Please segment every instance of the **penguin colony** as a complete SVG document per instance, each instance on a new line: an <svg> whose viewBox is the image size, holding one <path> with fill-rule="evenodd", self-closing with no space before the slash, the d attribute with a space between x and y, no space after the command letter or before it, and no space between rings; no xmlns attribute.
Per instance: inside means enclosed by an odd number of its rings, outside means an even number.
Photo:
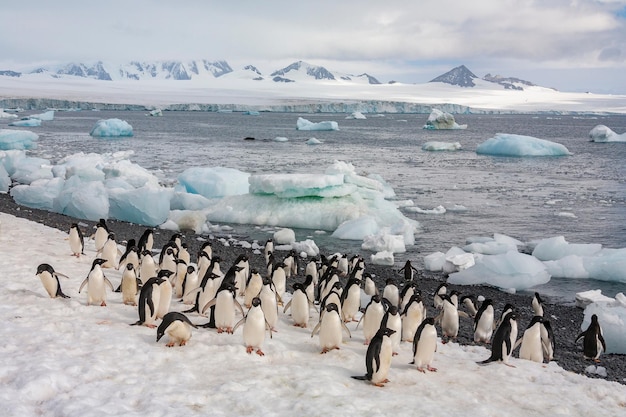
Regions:
<svg viewBox="0 0 626 417"><path fill-rule="evenodd" d="M138 240L128 239L123 252L102 218L92 236L97 254L79 288L79 293L86 289L86 305L107 306L108 293L122 292L122 304L137 308L138 321L129 324L156 328L156 342L167 336L167 346L185 346L192 337L192 329L214 329L218 333L234 334L240 326L246 352L264 356L262 345L277 332L278 315L289 315L292 325L305 329L312 328L311 338L318 336L320 353L324 354L340 348L357 332L362 332L365 346L365 375L354 375L354 379L368 381L377 387L389 382L388 375L400 343L412 343L413 366L422 373L438 371L433 365L438 344L457 339L460 320L472 320L474 343L490 346L491 355L478 364L501 362L507 365L515 350L519 347L519 358L544 363L554 359L554 335L549 320L544 317L544 303L536 292L530 303L534 316L524 331L518 327L518 315L514 306L506 304L497 319L493 300L485 299L478 302L472 294L463 296L441 284L433 294L422 294L418 285L419 271L408 261L398 272L398 279L388 278L383 288L378 289L362 257L337 254L304 261L292 250L280 261L270 238L256 261L262 268L253 268L246 254L239 255L232 265L221 265L221 260L209 241L204 242L193 263L182 234L176 232L160 250L154 249L154 231L148 228ZM597 362L606 348L600 324L594 314L588 329L578 335L576 342L583 338L583 358ZM50 298L69 298L61 289L59 277L68 278L48 264L40 264L36 272ZM85 256L83 235L78 224L72 223L68 237L72 257ZM107 269L123 270L117 291L106 275ZM288 303L282 302L289 286L292 290Z"/></svg>

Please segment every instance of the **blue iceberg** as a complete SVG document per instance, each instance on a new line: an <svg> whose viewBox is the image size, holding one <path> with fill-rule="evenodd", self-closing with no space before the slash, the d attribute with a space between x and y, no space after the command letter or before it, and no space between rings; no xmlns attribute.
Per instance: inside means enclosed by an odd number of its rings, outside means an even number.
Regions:
<svg viewBox="0 0 626 417"><path fill-rule="evenodd" d="M123 120L115 118L110 119L99 120L93 128L90 133L91 136L98 137L133 137L133 129L131 125L127 122Z"/></svg>
<svg viewBox="0 0 626 417"><path fill-rule="evenodd" d="M39 136L33 132L27 131L7 129L0 129L0 150L21 150L34 149Z"/></svg>
<svg viewBox="0 0 626 417"><path fill-rule="evenodd" d="M296 128L297 130L308 131L334 131L339 130L337 122L333 121L324 121L316 123L310 121L301 117L299 117L297 121Z"/></svg>
<svg viewBox="0 0 626 417"><path fill-rule="evenodd" d="M564 145L549 141L529 136L512 134L498 133L494 137L487 140L479 145L476 150L476 154L482 154L498 156L512 156L516 157L529 156L559 156L572 155Z"/></svg>

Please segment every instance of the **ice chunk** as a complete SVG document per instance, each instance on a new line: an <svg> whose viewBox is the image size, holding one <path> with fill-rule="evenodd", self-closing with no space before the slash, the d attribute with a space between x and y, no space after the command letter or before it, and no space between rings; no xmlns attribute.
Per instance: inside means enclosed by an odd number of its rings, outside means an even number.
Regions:
<svg viewBox="0 0 626 417"><path fill-rule="evenodd" d="M472 238L470 243L463 248L465 251L474 253L489 254L491 255L505 253L510 250L518 250L518 247L523 245L523 242L505 235L495 233L493 238Z"/></svg>
<svg viewBox="0 0 626 417"><path fill-rule="evenodd" d="M67 179L73 176L76 176L85 181L104 181L105 177L103 170L102 170L106 162L103 156L95 153L85 154L82 152L70 155L60 160L58 164L53 169L55 176Z"/></svg>
<svg viewBox="0 0 626 417"><path fill-rule="evenodd" d="M38 139L38 135L33 132L25 130L0 129L0 150L23 150L36 148L36 142Z"/></svg>
<svg viewBox="0 0 626 417"><path fill-rule="evenodd" d="M453 115L449 113L442 111L438 109L433 109L430 114L426 123L423 127L423 129L435 130L444 129L466 129L468 125L461 125L457 124Z"/></svg>
<svg viewBox="0 0 626 417"><path fill-rule="evenodd" d="M0 193L7 193L11 184L11 179L8 173L2 164L0 164Z"/></svg>
<svg viewBox="0 0 626 417"><path fill-rule="evenodd" d="M108 218L109 210L109 203L108 194L102 182L94 181L81 181L79 177L74 176L65 181L63 189L58 197L54 202L54 211L60 213L70 216L88 220L95 221L101 218Z"/></svg>
<svg viewBox="0 0 626 417"><path fill-rule="evenodd" d="M615 300L602 294L600 289L595 290L591 290L583 292L576 293L575 298L575 303L577 307L585 309L589 304L596 302L612 302Z"/></svg>
<svg viewBox="0 0 626 417"><path fill-rule="evenodd" d="M427 151L454 151L462 149L462 145L458 142L454 142L450 143L449 142L429 141L422 145L421 149Z"/></svg>
<svg viewBox="0 0 626 417"><path fill-rule="evenodd" d="M302 254L303 253L310 257L314 257L319 255L320 251L318 247L315 242L311 239L306 239L305 241L297 242L293 242L291 245L293 249Z"/></svg>
<svg viewBox="0 0 626 417"><path fill-rule="evenodd" d="M275 243L279 245L286 244L291 244L296 241L295 232L291 229L287 228L283 228L273 233L273 239Z"/></svg>
<svg viewBox="0 0 626 417"><path fill-rule="evenodd" d="M446 209L442 206L440 205L432 209L423 209L419 207L406 207L406 211L418 213L423 214L442 214L446 213Z"/></svg>
<svg viewBox="0 0 626 417"><path fill-rule="evenodd" d="M590 131L589 136L592 142L626 142L626 133L618 134L606 126L604 125L597 125Z"/></svg>
<svg viewBox="0 0 626 417"><path fill-rule="evenodd" d="M495 136L478 145L476 149L476 154L483 154L499 156L562 156L571 154L564 145L546 140L529 136L501 133L497 133Z"/></svg>
<svg viewBox="0 0 626 417"><path fill-rule="evenodd" d="M274 138L274 141L277 142L287 142L289 139L286 137L278 136Z"/></svg>
<svg viewBox="0 0 626 417"><path fill-rule="evenodd" d="M41 158L27 157L17 161L15 168L15 171L11 176L13 180L21 184L28 184L39 179L49 179L53 178L52 167L49 160Z"/></svg>
<svg viewBox="0 0 626 417"><path fill-rule="evenodd" d="M249 176L250 194L273 194L283 198L306 197L312 196L321 197L339 197L351 194L356 191L356 187L344 184L344 176L340 174L330 175L308 174L263 174Z"/></svg>
<svg viewBox="0 0 626 417"><path fill-rule="evenodd" d="M139 165L133 163L126 159L109 162L102 167L106 179L117 178L122 179L136 188L142 187L146 185L158 186L159 182L158 178L147 170Z"/></svg>
<svg viewBox="0 0 626 417"><path fill-rule="evenodd" d="M469 268L451 274L448 279L448 283L463 285L474 285L481 284L494 286L499 288L523 290L546 283L550 280L550 276L542 262L531 256L514 251L510 251L503 254L493 255L476 255L476 264Z"/></svg>
<svg viewBox="0 0 626 417"><path fill-rule="evenodd" d="M47 179L37 180L28 185L16 185L11 189L10 194L18 205L50 211L55 211L54 202L58 197L63 189L65 181L61 178Z"/></svg>
<svg viewBox="0 0 626 417"><path fill-rule="evenodd" d="M424 257L424 266L426 270L436 272L443 271L443 268L446 261L445 258L445 254L442 252L434 252Z"/></svg>
<svg viewBox="0 0 626 417"><path fill-rule="evenodd" d="M148 114L150 116L158 117L162 117L163 115L162 110L158 108L156 109L151 110Z"/></svg>
<svg viewBox="0 0 626 417"><path fill-rule="evenodd" d="M41 119L31 118L26 118L28 119L17 120L10 123L9 122L9 126L24 127L37 127L41 126L42 123Z"/></svg>
<svg viewBox="0 0 626 417"><path fill-rule="evenodd" d="M378 252L403 253L406 251L404 236L391 234L389 228L382 228L378 233L365 236L362 243L361 248L367 250Z"/></svg>
<svg viewBox="0 0 626 417"><path fill-rule="evenodd" d="M600 325L602 329L604 338L606 343L607 353L611 353L626 354L626 296L622 293L618 293L613 301L600 301L590 304L585 308L583 322L581 326L581 330L586 330L590 323L592 314L596 314Z"/></svg>
<svg viewBox="0 0 626 417"><path fill-rule="evenodd" d="M393 266L394 264L394 257L392 252L388 251L381 251L374 254L372 254L370 259L372 264L380 265Z"/></svg>
<svg viewBox="0 0 626 417"><path fill-rule="evenodd" d="M116 188L108 189L109 201L109 212L108 216L116 219L138 224L149 226L157 226L166 221L170 210L170 205L171 189L167 190L155 185L148 184L139 188L132 189Z"/></svg>
<svg viewBox="0 0 626 417"><path fill-rule="evenodd" d="M194 194L183 192L174 192L172 197L170 201L170 210L201 210L205 208L210 204L210 200L205 197L198 194Z"/></svg>
<svg viewBox="0 0 626 417"><path fill-rule="evenodd" d="M558 236L538 241L533 250L532 255L543 261L553 260L557 260L569 255L588 256L592 256L598 253L602 249L602 245L598 244L571 244L567 242L563 236Z"/></svg>
<svg viewBox="0 0 626 417"><path fill-rule="evenodd" d="M13 119L18 117L17 115L10 113L8 113L0 109L0 119Z"/></svg>
<svg viewBox="0 0 626 417"><path fill-rule="evenodd" d="M363 113L356 111L354 112L352 112L348 117L347 115L346 119L352 119L365 120L366 118L366 117Z"/></svg>
<svg viewBox="0 0 626 417"><path fill-rule="evenodd" d="M332 236L339 239L348 240L362 240L367 236L376 234L378 230L378 224L376 220L373 216L363 216L356 219L348 220L340 224L333 232Z"/></svg>
<svg viewBox="0 0 626 417"><path fill-rule="evenodd" d="M195 167L184 170L178 177L179 182L187 192L201 195L207 198L212 198L236 195L247 194L249 189L248 180L250 174L234 169L222 167Z"/></svg>
<svg viewBox="0 0 626 417"><path fill-rule="evenodd" d="M297 121L296 130L317 131L334 131L339 130L337 122L333 121L324 121L316 123L310 121L301 117L299 117Z"/></svg>
<svg viewBox="0 0 626 417"><path fill-rule="evenodd" d="M323 143L323 142L315 138L311 138L304 142L308 145L318 145Z"/></svg>
<svg viewBox="0 0 626 417"><path fill-rule="evenodd" d="M52 121L54 118L54 114L55 114L54 110L50 110L43 113L38 114L34 114L30 116L29 117L33 119L38 119L42 121Z"/></svg>
<svg viewBox="0 0 626 417"><path fill-rule="evenodd" d="M91 130L90 135L96 137L129 137L133 136L133 129L131 125L127 122L123 120L115 118L107 119L99 120Z"/></svg>
<svg viewBox="0 0 626 417"><path fill-rule="evenodd" d="M206 216L203 212L191 210L171 210L169 214L168 220L160 226L162 228L179 231L186 230L193 230L195 234L206 233L208 230Z"/></svg>

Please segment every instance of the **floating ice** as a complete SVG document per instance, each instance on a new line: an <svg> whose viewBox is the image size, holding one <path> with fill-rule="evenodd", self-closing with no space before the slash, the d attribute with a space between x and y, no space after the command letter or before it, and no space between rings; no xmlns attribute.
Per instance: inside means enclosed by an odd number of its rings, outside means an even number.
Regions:
<svg viewBox="0 0 626 417"><path fill-rule="evenodd" d="M289 139L287 137L277 136L279 137L275 137L274 140L276 142L287 142Z"/></svg>
<svg viewBox="0 0 626 417"><path fill-rule="evenodd" d="M273 194L282 198L307 197L339 197L351 194L356 191L356 186L352 186L344 184L344 175L340 174L331 175L301 174L262 174L249 177L250 191L251 194Z"/></svg>
<svg viewBox="0 0 626 417"><path fill-rule="evenodd" d="M450 113L444 112L438 109L433 109L430 114L426 123L423 127L423 129L435 130L446 129L466 129L468 125L458 125L455 120L454 116Z"/></svg>
<svg viewBox="0 0 626 417"><path fill-rule="evenodd" d="M445 263L446 262L444 253L439 251L430 254L424 257L423 262L424 260L424 266L426 270L436 272L442 271Z"/></svg>
<svg viewBox="0 0 626 417"><path fill-rule="evenodd" d="M42 121L52 121L54 118L54 114L55 114L54 110L50 110L40 114L34 114L30 116L28 116L32 119L38 119Z"/></svg>
<svg viewBox="0 0 626 417"><path fill-rule="evenodd" d="M279 245L286 244L291 244L296 241L295 232L291 229L287 228L283 228L273 233L273 239L275 243Z"/></svg>
<svg viewBox="0 0 626 417"><path fill-rule="evenodd" d="M311 138L304 142L308 145L318 145L323 143L323 142L315 138Z"/></svg>
<svg viewBox="0 0 626 417"><path fill-rule="evenodd" d="M432 209L422 209L419 207L406 207L405 209L406 211L413 212L421 214L442 214L446 213L446 209L442 206L440 205Z"/></svg>
<svg viewBox="0 0 626 417"><path fill-rule="evenodd" d="M508 289L523 290L546 283L550 280L550 276L542 262L531 256L514 251L510 251L503 254L493 255L476 255L476 264L469 268L450 274L447 281L452 284L467 285L476 285L481 284L494 286L499 288Z"/></svg>
<svg viewBox="0 0 626 417"><path fill-rule="evenodd" d="M604 338L606 343L607 353L611 353L626 354L626 296L622 293L618 293L613 301L600 301L590 304L585 308L583 322L581 326L581 330L586 330L590 323L592 314L596 314L600 325L602 329Z"/></svg>
<svg viewBox="0 0 626 417"><path fill-rule="evenodd" d="M158 117L162 117L163 115L162 110L157 108L152 110L148 113L149 116Z"/></svg>
<svg viewBox="0 0 626 417"><path fill-rule="evenodd" d="M592 142L626 142L626 133L618 134L606 126L604 125L597 125L590 131L589 136Z"/></svg>
<svg viewBox="0 0 626 417"><path fill-rule="evenodd" d="M458 142L454 142L450 143L449 142L429 141L422 145L421 149L427 151L454 151L462 149L462 145Z"/></svg>
<svg viewBox="0 0 626 417"><path fill-rule="evenodd" d="M363 113L356 111L347 116L346 119L352 119L365 120L366 118L366 117Z"/></svg>
<svg viewBox="0 0 626 417"><path fill-rule="evenodd" d="M293 242L291 245L294 250L301 254L301 258L303 253L307 255L307 256L312 257L318 256L320 252L319 248L315 242L311 239L306 239L305 241L297 242Z"/></svg>
<svg viewBox="0 0 626 417"><path fill-rule="evenodd" d="M372 264L380 265L393 266L394 264L394 257L392 252L388 251L381 251L371 255L370 259Z"/></svg>
<svg viewBox="0 0 626 417"><path fill-rule="evenodd" d="M203 196L198 194L193 194L185 192L177 192L178 188L177 186L172 196L170 203L170 208L173 210L201 210L207 207L212 201Z"/></svg>
<svg viewBox="0 0 626 417"><path fill-rule="evenodd" d="M361 246L362 249L377 252L402 253L406 252L404 236L391 234L389 228L383 228L375 234L368 235L363 238L363 242Z"/></svg>
<svg viewBox="0 0 626 417"><path fill-rule="evenodd" d="M250 110L249 111L245 111L241 114L245 115L258 116L260 115L260 112L258 111Z"/></svg>
<svg viewBox="0 0 626 417"><path fill-rule="evenodd" d="M0 150L21 150L32 149L36 147L36 142L39 136L33 132L22 130L0 129Z"/></svg>
<svg viewBox="0 0 626 417"><path fill-rule="evenodd" d="M518 250L518 247L524 245L522 241L500 234L495 233L493 238L472 238L467 240L471 242L462 249L468 252L486 254L491 255L505 253L510 250Z"/></svg>
<svg viewBox="0 0 626 417"><path fill-rule="evenodd" d="M164 189L152 184L148 184L139 188L108 188L109 204L109 216L116 219L138 224L150 226L157 226L166 221L170 210L170 203L171 189Z"/></svg>
<svg viewBox="0 0 626 417"><path fill-rule="evenodd" d="M13 180L21 184L29 184L40 179L49 179L53 178L52 167L49 160L41 158L26 157L17 161L15 167L15 171L11 176Z"/></svg>
<svg viewBox="0 0 626 417"><path fill-rule="evenodd" d="M13 121L8 125L10 126L23 127L37 127L41 126L42 122L41 119L32 118L29 118L25 119Z"/></svg>
<svg viewBox="0 0 626 417"><path fill-rule="evenodd" d="M476 154L483 154L499 156L562 156L571 154L564 145L549 141L528 136L502 133L498 133L494 136L477 146Z"/></svg>
<svg viewBox="0 0 626 417"><path fill-rule="evenodd" d="M247 194L249 189L248 180L250 174L232 168L218 167L195 167L184 170L178 177L179 182L188 193L199 194L207 198L212 198L236 195Z"/></svg>
<svg viewBox="0 0 626 417"><path fill-rule="evenodd" d="M110 119L99 120L91 130L90 135L96 137L129 137L133 136L133 129L131 125L127 122L123 120L115 118Z"/></svg>
<svg viewBox="0 0 626 417"><path fill-rule="evenodd" d="M589 304L596 302L611 302L615 300L610 297L603 295L600 289L596 290L591 290L583 292L576 293L575 298L575 303L577 307L585 309Z"/></svg>
<svg viewBox="0 0 626 417"><path fill-rule="evenodd" d="M337 122L333 121L326 121L315 123L301 117L299 117L297 121L296 130L317 131L334 131L339 130Z"/></svg>
<svg viewBox="0 0 626 417"><path fill-rule="evenodd" d="M0 119L13 119L18 117L17 115L10 113L8 113L0 109Z"/></svg>

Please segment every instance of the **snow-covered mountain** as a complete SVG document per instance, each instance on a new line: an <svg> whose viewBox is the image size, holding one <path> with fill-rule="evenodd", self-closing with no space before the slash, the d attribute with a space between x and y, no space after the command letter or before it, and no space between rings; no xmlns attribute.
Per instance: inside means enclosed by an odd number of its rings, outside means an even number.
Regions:
<svg viewBox="0 0 626 417"><path fill-rule="evenodd" d="M475 79L479 78L463 65L460 65L428 82L440 82L444 83L458 86L463 87L473 87L476 85L474 81Z"/></svg>
<svg viewBox="0 0 626 417"><path fill-rule="evenodd" d="M334 81L338 80L345 81L350 81L365 82L369 84L381 84L376 78L365 73L357 76L343 73L329 71L325 67L312 65L303 61L298 61L289 65L270 74L274 82L293 82L307 80L321 80Z"/></svg>

